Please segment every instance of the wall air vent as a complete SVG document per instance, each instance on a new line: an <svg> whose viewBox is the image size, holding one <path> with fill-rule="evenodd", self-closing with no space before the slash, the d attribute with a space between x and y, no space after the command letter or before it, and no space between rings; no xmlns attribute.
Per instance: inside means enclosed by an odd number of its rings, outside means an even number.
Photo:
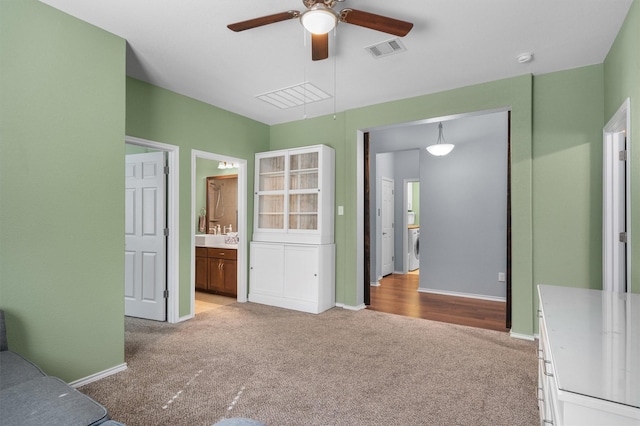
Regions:
<svg viewBox="0 0 640 426"><path fill-rule="evenodd" d="M395 39L388 40L377 44L365 47L366 50L375 58L379 58L391 55L397 53L401 52L406 51L406 49L399 39L395 37Z"/></svg>
<svg viewBox="0 0 640 426"><path fill-rule="evenodd" d="M331 95L325 92L308 82L277 90L256 96L257 98L281 109L287 109L328 99L332 97Z"/></svg>

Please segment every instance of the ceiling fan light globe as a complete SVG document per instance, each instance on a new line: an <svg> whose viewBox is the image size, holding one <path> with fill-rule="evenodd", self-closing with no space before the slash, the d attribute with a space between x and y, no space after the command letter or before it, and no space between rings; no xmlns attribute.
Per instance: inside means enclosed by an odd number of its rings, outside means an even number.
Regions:
<svg viewBox="0 0 640 426"><path fill-rule="evenodd" d="M313 34L325 34L332 30L337 24L338 18L334 12L323 5L317 5L311 9L303 13L300 18L301 22L305 29Z"/></svg>
<svg viewBox="0 0 640 426"><path fill-rule="evenodd" d="M436 144L426 147L426 149L431 155L438 156L444 156L448 154L454 149L454 145L452 144Z"/></svg>

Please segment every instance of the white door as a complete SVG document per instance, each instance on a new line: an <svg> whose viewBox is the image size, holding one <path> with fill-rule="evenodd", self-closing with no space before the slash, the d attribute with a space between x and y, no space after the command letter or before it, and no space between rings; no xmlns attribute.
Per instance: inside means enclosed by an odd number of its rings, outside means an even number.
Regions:
<svg viewBox="0 0 640 426"><path fill-rule="evenodd" d="M393 273L394 267L394 180L382 176L382 186L381 191L382 195L381 206L381 222L382 226L381 247L381 271L383 276Z"/></svg>
<svg viewBox="0 0 640 426"><path fill-rule="evenodd" d="M125 196L125 315L161 321L166 321L166 238L165 234L166 222L165 192L166 182L164 169L165 163L165 152L155 152L151 153L126 155L125 180L126 185Z"/></svg>

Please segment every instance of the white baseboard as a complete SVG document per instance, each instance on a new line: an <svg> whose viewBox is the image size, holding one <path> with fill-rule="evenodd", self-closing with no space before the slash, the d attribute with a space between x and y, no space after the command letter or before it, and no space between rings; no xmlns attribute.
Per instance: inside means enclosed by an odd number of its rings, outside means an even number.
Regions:
<svg viewBox="0 0 640 426"><path fill-rule="evenodd" d="M177 323L182 322L195 318L195 314L189 314L185 316L183 316L178 318Z"/></svg>
<svg viewBox="0 0 640 426"><path fill-rule="evenodd" d="M504 297L489 296L467 293L463 293L443 290L435 289L418 288L418 292L437 294L452 296L461 297L471 298L484 300L493 301L506 303L506 298Z"/></svg>
<svg viewBox="0 0 640 426"><path fill-rule="evenodd" d="M370 282L370 286L380 286L380 285L379 281L374 281L376 282Z"/></svg>
<svg viewBox="0 0 640 426"><path fill-rule="evenodd" d="M77 380L69 383L73 388L77 388L88 384L109 376L125 370L127 369L127 363L121 364L83 378Z"/></svg>
<svg viewBox="0 0 640 426"><path fill-rule="evenodd" d="M366 306L365 304L361 304L356 306L348 305L341 303L336 303L336 307L340 307L344 309L356 311L361 310L366 308Z"/></svg>
<svg viewBox="0 0 640 426"><path fill-rule="evenodd" d="M518 333L514 333L513 331L510 331L510 337L511 337L524 340L533 341L535 340L535 336Z"/></svg>

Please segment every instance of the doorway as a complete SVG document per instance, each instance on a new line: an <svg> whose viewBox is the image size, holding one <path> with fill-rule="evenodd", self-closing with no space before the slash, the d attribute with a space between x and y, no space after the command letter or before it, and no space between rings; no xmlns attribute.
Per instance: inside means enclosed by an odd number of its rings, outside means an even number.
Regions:
<svg viewBox="0 0 640 426"><path fill-rule="evenodd" d="M420 242L419 238L420 230L420 188L419 178L414 178L410 179L405 179L403 183L403 207L404 221L402 229L408 230L403 235L403 247L407 247L403 252L403 264L402 273L405 274L419 275L420 267Z"/></svg>
<svg viewBox="0 0 640 426"><path fill-rule="evenodd" d="M247 160L204 151L192 150L191 161L191 240L191 252L190 307L190 317L195 316L196 309L196 293L195 288L196 276L195 265L196 261L195 238L196 232L199 228L199 220L201 207L198 207L198 200L202 201L202 205L206 205L206 177L198 178L198 163L211 162L211 165L217 167L219 163L237 164L237 225L234 231L238 233L236 268L237 286L236 302L247 302L247 234ZM218 301L213 303L225 304ZM198 180L202 181L200 186Z"/></svg>
<svg viewBox="0 0 640 426"><path fill-rule="evenodd" d="M630 243L631 239L629 223L630 215L630 163L629 159L630 137L630 98L626 100L603 129L603 267L603 290L622 292L630 292L629 283L631 262L630 257L631 252Z"/></svg>
<svg viewBox="0 0 640 426"><path fill-rule="evenodd" d="M180 321L179 314L179 244L179 193L178 189L179 181L178 163L179 159L179 147L177 146L130 136L125 136L125 145L133 152L147 152L152 151L163 152L166 157L166 192L165 196L166 226L167 233L166 242L166 266L163 279L166 283L166 292L162 295L166 300L166 321L170 323L176 323Z"/></svg>
<svg viewBox="0 0 640 426"><path fill-rule="evenodd" d="M359 149L365 162L361 170L377 168L373 160L379 152L392 152L400 153L404 150L417 150L420 158L418 171L412 173L406 159L395 163L396 173L405 173L405 179L420 174L419 180L432 184L420 188L422 201L433 200L424 204L429 208L419 214L427 222L420 224L427 234L427 244L424 249L420 240L420 258L430 260L430 264L420 264L423 273L425 267L432 273L425 278L421 276L417 292L491 301L502 306L503 325L510 329L511 242L510 237L510 113L507 108L495 110L430 119L375 129L361 135ZM442 121L446 121L445 127L458 142L455 160L461 162L463 149L466 149L467 162L454 166L451 159L442 161L428 156L419 141L437 140L437 124ZM501 183L490 197L500 197L496 199L480 195L486 185L473 177L484 171L478 169L479 163L474 160L480 156L499 160L499 164L491 162L484 168L490 172L499 170ZM484 242L488 229L495 234L498 228L501 232L493 237L491 245L475 243L467 245L468 235L479 241ZM490 227L473 225L478 218L499 217L501 222ZM419 134L422 123L436 127L435 136ZM367 265L367 261L375 262L375 244L371 241L371 253L363 261L363 265ZM370 213L370 224L364 224L364 230L374 230L375 210ZM472 203L469 208L450 209L460 200ZM448 287L445 280L461 278L462 285ZM377 171L373 170L367 175L363 174L363 191L369 178L373 179ZM482 269L484 265L477 266L474 262L474 257L483 258L482 262L492 266ZM454 255L443 255L443 247L452 245ZM371 201L364 205L364 218L368 217L366 208L373 209L375 203ZM402 250L407 251L409 237L405 227L406 245L402 243ZM501 145L488 145L481 141L499 140ZM484 127L480 133L470 126L481 123ZM487 252L493 253L490 262L484 262ZM473 275L480 270L483 275L479 280ZM365 295L373 293L373 287L364 290ZM441 274L448 267L450 276ZM368 267L373 275L375 264ZM404 215L408 216L407 208L403 206ZM382 131L387 133L384 139L380 137ZM436 272L441 265L440 273L436 277ZM371 297L364 302L371 304ZM450 197L442 199L442 193ZM481 252L473 252L482 246ZM398 270L403 265L398 262Z"/></svg>

